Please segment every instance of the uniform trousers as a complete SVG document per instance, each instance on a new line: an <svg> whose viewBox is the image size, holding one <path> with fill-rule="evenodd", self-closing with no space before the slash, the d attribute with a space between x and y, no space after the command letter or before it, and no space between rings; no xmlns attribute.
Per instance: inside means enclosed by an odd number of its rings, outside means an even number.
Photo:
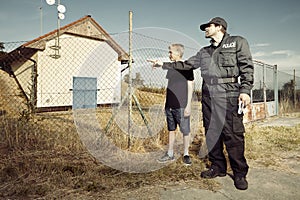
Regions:
<svg viewBox="0 0 300 200"><path fill-rule="evenodd" d="M202 96L202 105L203 121L205 130L206 142L207 144L209 161L211 162L211 167L215 168L221 172L227 172L227 163L224 152L224 145L225 145L229 160L230 165L233 172L234 176L243 177L247 176L249 165L248 167L246 159L244 155L245 147L244 135L245 131L243 120L243 114L238 114L238 97L218 97Z"/></svg>

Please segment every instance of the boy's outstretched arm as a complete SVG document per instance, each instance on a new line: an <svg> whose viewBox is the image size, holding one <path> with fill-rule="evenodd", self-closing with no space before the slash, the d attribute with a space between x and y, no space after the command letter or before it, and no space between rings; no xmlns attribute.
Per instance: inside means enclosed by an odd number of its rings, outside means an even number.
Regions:
<svg viewBox="0 0 300 200"><path fill-rule="evenodd" d="M161 67L164 69L170 69L183 70L187 70L194 69L193 66L186 61L182 62L164 62L157 60L147 59L147 62L151 62L152 63L152 67L154 68Z"/></svg>

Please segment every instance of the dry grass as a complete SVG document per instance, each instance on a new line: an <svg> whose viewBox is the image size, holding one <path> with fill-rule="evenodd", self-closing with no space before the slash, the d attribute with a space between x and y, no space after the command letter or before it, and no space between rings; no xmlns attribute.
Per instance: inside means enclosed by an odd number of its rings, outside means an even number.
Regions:
<svg viewBox="0 0 300 200"><path fill-rule="evenodd" d="M24 115L24 114L26 114L21 112L27 108L26 101L23 97L22 92L16 83L15 79L2 70L0 70L0 115L13 116L20 115L20 113Z"/></svg>
<svg viewBox="0 0 300 200"><path fill-rule="evenodd" d="M300 111L300 105L298 100L296 103L296 104L289 98L283 98L285 99L280 99L279 102L279 114L283 115L291 113L298 112Z"/></svg>
<svg viewBox="0 0 300 200"><path fill-rule="evenodd" d="M57 113L38 114L31 117L9 118L1 115L0 124L1 129L0 152L0 198L5 198L22 199L27 198L62 199L109 199L122 198L127 195L131 196L138 190L143 190L147 187L158 194L160 189L176 184L196 185L197 187L215 190L218 186L217 182L204 180L199 177L199 172L205 167L206 162L197 158L196 153L192 152L194 163L193 167L185 167L180 159L176 162L164 168L157 171L144 174L135 174L127 173L112 169L103 165L93 158L82 144L76 130L72 116L72 112L59 112ZM148 148L158 148L159 144L167 142L165 131L164 129L156 138L144 141L136 140L132 141L132 151L144 151ZM126 145L127 136L124 136L121 131L115 126L107 133L115 143L125 149ZM98 115L110 117L111 115L104 110ZM197 149L199 142L193 146Z"/></svg>
<svg viewBox="0 0 300 200"><path fill-rule="evenodd" d="M290 159L299 160L300 157L298 156L300 151L300 124L296 125L298 126L290 127L281 126L265 127L257 126L256 123L250 123L246 126L247 128L246 141L246 155L250 162L255 162L255 166L259 166L272 168L278 170L288 171L290 170L285 161L286 159ZM296 114L298 118L300 118L300 114ZM289 115L286 119L288 120Z"/></svg>
<svg viewBox="0 0 300 200"><path fill-rule="evenodd" d="M149 194L148 198L158 199L160 190L177 185L183 185L213 190L218 189L218 183L213 180L204 180L199 177L199 172L205 168L207 161L199 159L196 154L199 147L199 141L192 146L193 166L185 167L180 159L176 162L166 167L156 171L144 174L131 174L112 169L101 164L91 156L82 144L76 132L70 113L57 113L38 115L30 119L17 119L1 118L0 169L0 198L27 199L25 198L60 199L120 199L135 195L142 199L141 194ZM280 161L282 153L299 151L300 142L299 127L272 127L260 128L253 123L245 125L247 129L246 140L246 155L250 163L254 162L262 166L269 166L284 169L284 164Z"/></svg>
<svg viewBox="0 0 300 200"><path fill-rule="evenodd" d="M201 179L199 174L208 164L208 160L198 158L197 154L204 138L199 126L199 134L194 139L191 149L191 154L193 161L193 166L185 167L180 159L173 163L157 171L141 174L126 173L108 167L93 158L81 141L77 133L72 113L71 111L63 112L38 114L33 116L16 112L13 116L4 113L0 117L0 199L125 199L129 197L140 199L159 199L159 191L178 185L184 185L188 187L216 190L220 187L216 181ZM284 170L285 166L280 160L290 152L299 152L300 141L299 127L273 127L265 128L257 127L254 122L246 125L246 155L250 163L254 162L258 165L275 167ZM159 148L167 143L167 132L165 128L156 136L145 140L132 138L130 150L136 152L145 152L149 150ZM164 100L163 94L155 94L143 91L136 90L135 94L143 108L156 104L162 104ZM128 136L123 133L114 122L107 133L113 143L123 149L127 148ZM105 127L112 114L110 110L101 108L97 113L101 127ZM147 120L151 120L150 116L146 115ZM150 97L156 101L149 102ZM135 110L133 115L139 115ZM2 110L9 110L7 107Z"/></svg>

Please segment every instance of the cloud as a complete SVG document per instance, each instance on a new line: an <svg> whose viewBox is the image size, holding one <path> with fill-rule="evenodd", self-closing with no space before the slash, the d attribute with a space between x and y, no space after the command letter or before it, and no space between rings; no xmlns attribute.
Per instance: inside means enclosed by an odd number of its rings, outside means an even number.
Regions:
<svg viewBox="0 0 300 200"><path fill-rule="evenodd" d="M271 45L268 43L260 43L251 45L253 47L266 47Z"/></svg>
<svg viewBox="0 0 300 200"><path fill-rule="evenodd" d="M300 77L300 70L299 72L300 66L300 54L296 52L289 50L278 50L280 51L266 52L259 52L255 53L258 55L254 56L253 54L253 58L256 59L260 60L264 63L271 65L276 65L278 66L278 70L284 72L291 74L295 68L296 70L296 76ZM261 55L260 57L258 56Z"/></svg>
<svg viewBox="0 0 300 200"><path fill-rule="evenodd" d="M258 44L252 44L251 47L251 49L252 47L254 51L252 51L252 57L262 57L270 55L271 54L266 51L261 51L262 48L270 46L270 44L268 43L256 43Z"/></svg>
<svg viewBox="0 0 300 200"><path fill-rule="evenodd" d="M277 65L279 71L289 73L289 74L293 73L293 70L296 69L296 76L300 77L300 52L296 52L291 50L278 50L276 51L261 51L253 52L252 55L253 59L257 61L260 61L266 64L271 65Z"/></svg>
<svg viewBox="0 0 300 200"><path fill-rule="evenodd" d="M300 19L300 17L299 13L292 13L288 15L287 15L280 19L282 20L278 21L281 23L286 23L292 20L298 21L296 20Z"/></svg>
<svg viewBox="0 0 300 200"><path fill-rule="evenodd" d="M266 52L260 51L252 53L252 57L262 57L266 56Z"/></svg>
<svg viewBox="0 0 300 200"><path fill-rule="evenodd" d="M285 55L289 57L295 55L295 52L294 52L290 50L277 50L279 51L274 51L270 54L275 55Z"/></svg>

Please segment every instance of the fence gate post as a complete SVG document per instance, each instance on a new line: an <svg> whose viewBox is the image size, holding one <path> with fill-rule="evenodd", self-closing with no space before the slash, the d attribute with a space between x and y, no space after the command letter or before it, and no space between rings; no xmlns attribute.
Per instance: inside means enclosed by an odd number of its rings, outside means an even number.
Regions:
<svg viewBox="0 0 300 200"><path fill-rule="evenodd" d="M268 113L267 102L266 87L266 77L267 79L266 70L266 66L267 65L263 64L263 94L264 106L265 114L265 118L269 116L267 115Z"/></svg>

